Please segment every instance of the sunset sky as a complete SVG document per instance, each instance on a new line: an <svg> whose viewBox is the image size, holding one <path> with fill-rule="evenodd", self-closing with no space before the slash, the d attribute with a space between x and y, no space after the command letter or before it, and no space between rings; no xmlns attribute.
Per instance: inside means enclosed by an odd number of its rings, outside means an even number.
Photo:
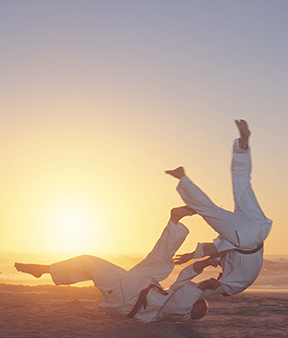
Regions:
<svg viewBox="0 0 288 338"><path fill-rule="evenodd" d="M241 1L225 0L77 0L0 0L0 72L1 76L0 105L0 212L0 252L44 252L146 254L151 249L168 221L170 208L184 204L176 191L176 180L164 174L164 170L183 165L189 177L207 193L217 205L233 211L230 169L232 141L238 134L233 120L242 118L247 120L252 131L251 142L253 165L252 184L259 202L266 215L273 220L273 228L265 244L265 254L288 255L288 182L288 150L288 1L282 0ZM197 242L210 241L217 235L198 215L183 220L191 232L179 252L193 251Z"/></svg>

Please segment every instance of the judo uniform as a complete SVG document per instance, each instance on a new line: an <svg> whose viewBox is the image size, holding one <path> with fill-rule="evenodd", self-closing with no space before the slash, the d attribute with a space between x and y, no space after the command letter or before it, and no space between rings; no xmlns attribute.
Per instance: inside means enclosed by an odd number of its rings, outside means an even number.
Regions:
<svg viewBox="0 0 288 338"><path fill-rule="evenodd" d="M234 212L227 211L215 205L204 192L199 189L186 175L179 182L177 189L185 203L203 217L206 222L220 235L214 241L219 257L219 264L223 270L223 275L220 280L221 284L216 290L205 290L200 298L206 298L210 295L220 293L226 295L232 295L243 291L253 283L259 274L263 260L263 247L256 252L251 254L244 254L236 251L235 249L239 249L247 252L258 248L267 237L271 229L272 221L265 216L257 201L251 186L251 162L250 147L246 150L239 148L239 139L235 139L233 147L232 160L232 179L235 208ZM171 287L172 290L180 287L189 279L191 274L194 278L192 266L189 266L181 271L176 281ZM203 257L204 255L202 248L204 243L200 243L197 247L193 258Z"/></svg>
<svg viewBox="0 0 288 338"><path fill-rule="evenodd" d="M56 285L67 285L91 279L100 290L104 299L101 304L102 309L119 314L119 315L126 316L130 313L138 299L140 292L152 284L161 288L159 282L167 278L174 266L173 256L188 235L189 231L182 223L174 224L170 220L153 249L144 260L128 271L103 259L94 256L84 255L53 264L50 266L50 273L53 280ZM190 313L194 304L203 293L192 281L185 281L179 289L169 290L165 294L154 288L150 289L146 297L147 301L147 308L142 305L133 318L144 322L159 321L164 321L181 322L190 319Z"/></svg>

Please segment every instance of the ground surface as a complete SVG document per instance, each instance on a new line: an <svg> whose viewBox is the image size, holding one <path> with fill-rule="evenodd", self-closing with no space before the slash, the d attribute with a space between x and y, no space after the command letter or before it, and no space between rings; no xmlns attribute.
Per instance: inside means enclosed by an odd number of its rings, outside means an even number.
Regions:
<svg viewBox="0 0 288 338"><path fill-rule="evenodd" d="M157 338L181 338L186 337L205 338L209 337L214 338L239 338L265 337L274 338L288 337L288 293L253 293L249 292L227 298L221 296L217 296L209 300L210 309L206 317L198 322L189 322L182 324L151 323L151 324L136 323L132 320L124 320L109 316L97 308L101 300L101 295L95 287L86 287L80 288L74 287L38 286L18 286L1 284L0 289L0 337L16 337L20 338L41 337L65 338L74 337L136 338L152 337Z"/></svg>

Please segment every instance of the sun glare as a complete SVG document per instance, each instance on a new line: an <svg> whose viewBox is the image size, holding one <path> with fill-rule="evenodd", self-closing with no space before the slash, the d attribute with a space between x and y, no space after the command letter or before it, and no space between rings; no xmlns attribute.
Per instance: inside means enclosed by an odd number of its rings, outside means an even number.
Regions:
<svg viewBox="0 0 288 338"><path fill-rule="evenodd" d="M69 200L53 206L49 212L48 223L46 223L46 227L48 227L53 249L52 251L74 253L85 253L91 246L96 237L94 233L97 233L97 239L101 238L100 218L93 209L88 207L83 201L69 201Z"/></svg>
<svg viewBox="0 0 288 338"><path fill-rule="evenodd" d="M67 210L60 210L56 213L55 218L55 222L56 230L59 236L64 239L70 242L75 242L81 240L85 237L85 227L86 229L89 222L88 215L82 210L77 210L70 208L65 209Z"/></svg>

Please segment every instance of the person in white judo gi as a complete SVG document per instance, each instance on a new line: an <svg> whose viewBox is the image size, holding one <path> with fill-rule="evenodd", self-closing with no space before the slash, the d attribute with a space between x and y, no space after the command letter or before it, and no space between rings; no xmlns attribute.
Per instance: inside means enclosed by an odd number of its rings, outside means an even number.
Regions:
<svg viewBox="0 0 288 338"><path fill-rule="evenodd" d="M251 163L250 148L248 144L250 133L247 122L243 120L235 121L240 133L240 138L234 141L232 160L232 178L235 208L234 212L230 212L215 205L206 194L197 187L186 175L183 167L179 167L174 170L169 170L165 172L180 180L177 189L186 205L198 213L219 235L212 243L199 243L194 252L182 255L178 255L175 259L175 264L181 264L188 261L193 258L204 257L208 255L213 255L222 268L222 276L220 279L221 285L215 290L206 290L199 298L206 298L213 294L222 294L226 296L232 295L241 292L250 286L256 279L260 271L263 260L263 241L267 238L273 222L265 216L260 207L253 192L250 181L251 167ZM193 266L188 266L180 272L177 280L170 288L175 291L188 280L195 276Z"/></svg>
<svg viewBox="0 0 288 338"><path fill-rule="evenodd" d="M197 302L205 289L216 289L221 283L215 279L207 280L197 285L189 280L178 289L164 291L158 282L167 278L175 265L173 257L185 239L189 232L185 225L179 222L181 218L195 213L184 206L171 209L171 217L161 236L152 250L144 260L128 271L107 261L97 257L86 255L73 258L50 265L29 264L15 263L15 267L18 271L31 274L37 278L48 272L56 285L67 285L90 279L100 290L104 298L101 304L102 308L108 311L112 311L124 316L145 322L158 321L181 322L191 319L200 319L207 312L207 302L203 300ZM216 266L213 260L209 258L200 262L196 262L193 267L195 276L209 265Z"/></svg>

